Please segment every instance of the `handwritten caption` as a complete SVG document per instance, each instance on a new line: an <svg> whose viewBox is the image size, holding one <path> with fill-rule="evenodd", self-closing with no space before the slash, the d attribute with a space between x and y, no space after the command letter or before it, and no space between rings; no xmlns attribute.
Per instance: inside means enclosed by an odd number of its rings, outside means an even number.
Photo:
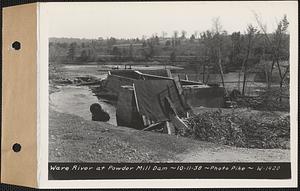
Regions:
<svg viewBox="0 0 300 191"><path fill-rule="evenodd" d="M69 165L64 166L55 164L49 166L49 170L52 171L154 171L158 172L167 171L219 171L237 171L241 172L250 170L259 172L264 171L279 171L280 169L280 165L260 166L261 165L256 166L230 165L224 165L220 166L212 165L175 165L169 166L165 165L132 165L134 166L128 165L101 165L95 166L83 165L77 164L69 166Z"/></svg>

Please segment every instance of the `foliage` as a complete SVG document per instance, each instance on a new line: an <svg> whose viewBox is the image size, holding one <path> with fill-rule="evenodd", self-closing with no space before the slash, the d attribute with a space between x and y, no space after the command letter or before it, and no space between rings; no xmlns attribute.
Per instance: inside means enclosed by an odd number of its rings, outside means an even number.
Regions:
<svg viewBox="0 0 300 191"><path fill-rule="evenodd" d="M190 38L190 42L194 43L192 42L194 42L196 38L194 34L192 34Z"/></svg>
<svg viewBox="0 0 300 191"><path fill-rule="evenodd" d="M173 51L170 56L170 61L174 62L176 59L176 53L177 52Z"/></svg>
<svg viewBox="0 0 300 191"><path fill-rule="evenodd" d="M76 53L77 44L78 43L74 42L70 44L68 51L67 57L68 57L70 61L74 61Z"/></svg>

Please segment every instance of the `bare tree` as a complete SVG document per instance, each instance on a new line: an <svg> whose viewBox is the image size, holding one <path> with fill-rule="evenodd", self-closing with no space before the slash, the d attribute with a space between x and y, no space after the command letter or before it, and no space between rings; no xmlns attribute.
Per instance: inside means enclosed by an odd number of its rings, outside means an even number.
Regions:
<svg viewBox="0 0 300 191"><path fill-rule="evenodd" d="M280 95L282 94L282 90L283 84L289 72L289 66L285 67L281 66L280 62L281 62L283 55L282 50L283 48L284 38L287 33L287 31L289 23L285 14L282 19L277 23L277 27L275 31L272 36L274 38L270 38L268 34L267 33L266 27L262 22L260 17L255 13L254 14L254 15L258 25L263 32L264 34L266 44L271 50L271 54L272 62L270 71L268 77L268 86L266 87L270 88L272 81L272 73L275 65L275 63L278 69L280 80L279 84L280 86ZM280 97L280 102L281 100L281 95Z"/></svg>
<svg viewBox="0 0 300 191"><path fill-rule="evenodd" d="M193 34L195 37L197 39L199 35L199 31L194 31L194 34Z"/></svg>
<svg viewBox="0 0 300 191"><path fill-rule="evenodd" d="M133 60L134 55L133 50L133 46L131 43L129 47L128 55L131 61L132 60Z"/></svg>
<svg viewBox="0 0 300 191"><path fill-rule="evenodd" d="M184 30L182 30L181 33L181 39L185 39L187 34L188 33Z"/></svg>
<svg viewBox="0 0 300 191"><path fill-rule="evenodd" d="M61 52L61 50L57 44L50 42L49 45L49 60L52 62L57 62Z"/></svg>
<svg viewBox="0 0 300 191"><path fill-rule="evenodd" d="M267 28L266 24L263 24L262 20L257 13L253 12L254 15L259 28L263 32L265 39L265 43L267 47L270 47L272 43L267 33ZM265 64L265 71L267 79L267 88L269 89L271 85L272 81L272 74L275 63L275 61L273 55L272 56L272 62L271 67L268 67L268 65L266 61Z"/></svg>
<svg viewBox="0 0 300 191"><path fill-rule="evenodd" d="M212 31L213 33L218 34L222 33L222 30L223 26L221 24L220 17L215 17L217 18L213 18L212 23L213 21Z"/></svg>
<svg viewBox="0 0 300 191"><path fill-rule="evenodd" d="M283 84L287 75L289 72L289 66L287 66L284 68L283 69L280 63L280 62L282 58L282 47L284 35L288 32L287 31L289 23L286 15L284 15L281 21L277 24L277 28L275 32L274 38L274 42L273 42L275 46L274 55L277 67L279 72L280 80L279 84L280 86L280 94L281 96L282 94L282 90ZM280 102L282 98L280 95L280 97Z"/></svg>
<svg viewBox="0 0 300 191"><path fill-rule="evenodd" d="M175 30L173 33L174 34L174 38L177 39L178 37L178 31Z"/></svg>
<svg viewBox="0 0 300 191"><path fill-rule="evenodd" d="M203 83L207 84L209 80L210 73L210 69L209 65L213 62L215 57L214 52L213 35L211 31L207 30L207 31L200 34L200 38L201 40L200 42L204 44L204 48L205 48L203 52L204 54L204 62L202 68L203 66ZM201 56L201 51L200 54ZM206 74L206 79L205 77Z"/></svg>
<svg viewBox="0 0 300 191"><path fill-rule="evenodd" d="M68 49L67 56L70 61L74 61L76 53L77 45L77 43L76 42L72 42L69 47Z"/></svg>
<svg viewBox="0 0 300 191"><path fill-rule="evenodd" d="M242 95L245 95L245 90L247 77L248 63L249 58L252 52L252 48L253 48L254 41L257 31L257 29L250 24L247 28L247 35L246 33L247 41L246 54L244 59L243 60L242 66L242 70L244 74L243 81L242 91Z"/></svg>
<svg viewBox="0 0 300 191"><path fill-rule="evenodd" d="M167 36L167 32L163 31L162 32L162 37L164 40Z"/></svg>
<svg viewBox="0 0 300 191"><path fill-rule="evenodd" d="M175 30L173 33L173 37L172 44L174 48L178 43L177 41L178 37L178 31Z"/></svg>
<svg viewBox="0 0 300 191"><path fill-rule="evenodd" d="M225 88L224 76L222 64L222 54L221 50L222 42L222 35L221 37L222 30L222 26L219 17L213 19L213 29L212 27L213 36L215 43L215 45L217 49L217 55L216 53L217 59L217 66L218 64L220 74L223 87Z"/></svg>

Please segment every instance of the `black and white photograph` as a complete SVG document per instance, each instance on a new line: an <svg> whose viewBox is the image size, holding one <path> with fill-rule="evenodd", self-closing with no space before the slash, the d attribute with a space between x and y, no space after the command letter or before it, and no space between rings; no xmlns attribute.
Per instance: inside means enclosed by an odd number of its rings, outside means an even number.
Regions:
<svg viewBox="0 0 300 191"><path fill-rule="evenodd" d="M278 1L266 7L266 2L140 2L96 3L63 3L59 6L49 6L49 18L48 59L49 100L48 159L49 163L71 163L82 164L91 163L106 164L138 163L143 164L174 163L213 163L273 163L280 162L290 164L291 160L290 83L292 65L299 65L290 61L291 49L290 26L297 22L290 17L290 4ZM52 164L48 170L60 168ZM163 171L164 167L158 167L158 171ZM119 167L109 166L112 170Z"/></svg>

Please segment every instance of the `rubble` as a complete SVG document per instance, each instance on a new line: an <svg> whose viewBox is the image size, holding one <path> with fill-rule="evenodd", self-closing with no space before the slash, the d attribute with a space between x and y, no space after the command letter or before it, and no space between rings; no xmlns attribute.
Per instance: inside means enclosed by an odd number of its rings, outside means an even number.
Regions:
<svg viewBox="0 0 300 191"><path fill-rule="evenodd" d="M179 131L179 134L183 136L194 137L195 139L233 146L251 148L271 149L276 148L287 149L289 148L290 130L290 120L288 115L270 118L271 117L265 117L257 114L247 116L243 115L239 115L239 113L223 113L221 109L218 111L206 112L192 117L186 120L189 129Z"/></svg>
<svg viewBox="0 0 300 191"><path fill-rule="evenodd" d="M288 96L289 89L285 88L281 91L280 88L275 88L273 87L272 89L261 92L259 96L239 96L235 97L235 101L237 102L237 107L246 107L251 108L256 110L273 111L284 111L288 112L290 110L289 99L289 94Z"/></svg>

